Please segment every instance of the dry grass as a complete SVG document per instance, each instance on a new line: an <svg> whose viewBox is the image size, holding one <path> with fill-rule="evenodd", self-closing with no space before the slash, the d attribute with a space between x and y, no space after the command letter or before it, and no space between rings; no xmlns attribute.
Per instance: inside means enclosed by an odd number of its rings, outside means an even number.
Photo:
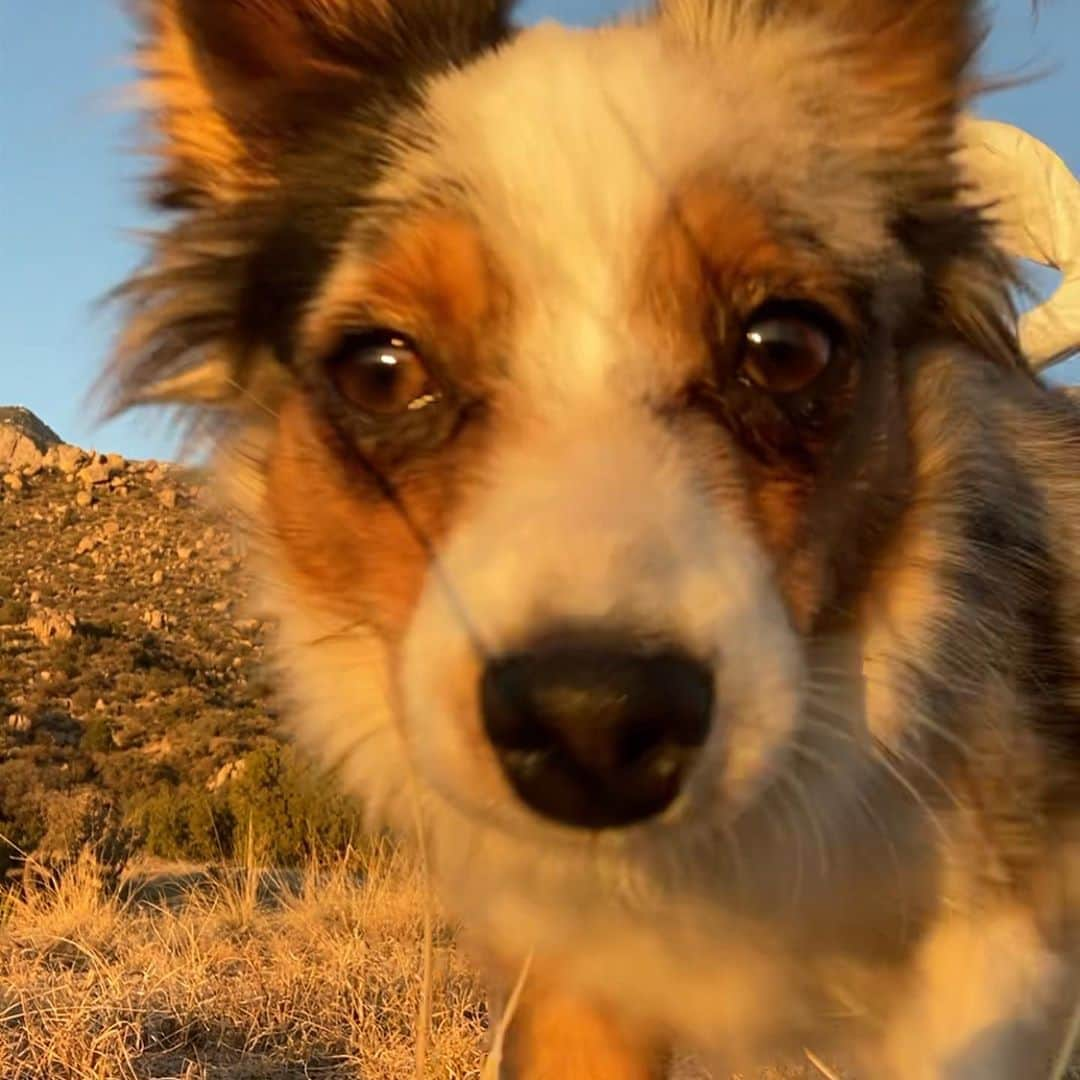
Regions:
<svg viewBox="0 0 1080 1080"><path fill-rule="evenodd" d="M404 1080L415 1076L417 1019L426 974L424 936L426 894L420 867L386 846L357 865L346 860L293 873L259 871L256 862L227 873L191 868L143 868L128 877L118 896L104 893L96 865L84 858L59 881L7 896L0 911L0 1079L5 1080L298 1080ZM454 943L452 928L436 917L431 968L431 1024L424 1076L441 1080L483 1077L487 1014L481 986ZM707 1074L686 1060L677 1069L678 1080L710 1080Z"/></svg>
<svg viewBox="0 0 1080 1080"><path fill-rule="evenodd" d="M0 911L0 1076L5 1080L257 1080L394 1080L414 1077L418 1017L426 975L424 933L426 895L419 867L387 846L362 861L343 860L291 874L260 871L255 864L229 873L174 868L134 874L118 894L106 895L93 862L83 859L59 881L5 897ZM424 1076L441 1080L481 1077L487 1014L480 984L454 943L453 929L436 919L430 975L432 1010ZM678 1080L709 1080L707 1074L685 1060L677 1071ZM799 1078L821 1078L809 1065ZM771 1080L796 1074L766 1072Z"/></svg>
<svg viewBox="0 0 1080 1080"><path fill-rule="evenodd" d="M423 982L423 890L414 865L386 850L368 861L361 878L343 864L284 879L246 871L231 880L207 880L172 896L104 897L91 864L84 863L59 883L7 901L0 925L0 1074L5 1080L109 1078L182 1078L186 1080L281 1080L304 1077L397 1078L413 1075L415 1025ZM475 1077L479 1074L485 1017L481 991L444 924L436 925L432 985L434 1003L426 1074L438 1078Z"/></svg>

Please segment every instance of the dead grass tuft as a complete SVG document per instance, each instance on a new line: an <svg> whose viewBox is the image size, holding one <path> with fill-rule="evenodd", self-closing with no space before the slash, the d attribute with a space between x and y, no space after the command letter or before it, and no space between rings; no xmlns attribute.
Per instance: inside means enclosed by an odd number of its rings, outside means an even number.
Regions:
<svg viewBox="0 0 1080 1080"><path fill-rule="evenodd" d="M281 1080L304 1077L394 1078L411 1076L423 973L424 888L414 863L384 848L358 868L346 860L282 880L252 868L231 877L196 875L166 900L167 889L129 888L127 899L104 895L92 863L85 859L61 881L6 900L0 920L0 1074L7 1080L116 1078L210 1080ZM479 984L455 946L449 926L436 925L432 974L433 1009L426 1075L442 1078L478 1076L486 1015Z"/></svg>

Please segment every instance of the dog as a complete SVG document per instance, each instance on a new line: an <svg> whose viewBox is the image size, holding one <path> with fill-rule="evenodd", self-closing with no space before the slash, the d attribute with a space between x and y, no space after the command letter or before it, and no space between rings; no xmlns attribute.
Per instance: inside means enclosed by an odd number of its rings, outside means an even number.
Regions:
<svg viewBox="0 0 1080 1080"><path fill-rule="evenodd" d="M723 1071L796 1058L804 1047L873 1080L1040 1080L1062 1065L1080 987L1080 410L1029 372L1014 339L1013 265L993 246L993 206L973 205L956 161L956 119L980 87L975 67L984 21L976 0L671 0L592 30L516 26L504 0L143 0L139 60L155 169L149 197L167 219L142 268L119 290L128 314L108 378L115 406L173 402L215 441L215 467L276 627L275 661L294 736L341 775L376 817L423 843L436 883L499 1000L521 988L503 1015L503 1075L521 1080L651 1080L666 1075L673 1046L692 1046Z"/></svg>

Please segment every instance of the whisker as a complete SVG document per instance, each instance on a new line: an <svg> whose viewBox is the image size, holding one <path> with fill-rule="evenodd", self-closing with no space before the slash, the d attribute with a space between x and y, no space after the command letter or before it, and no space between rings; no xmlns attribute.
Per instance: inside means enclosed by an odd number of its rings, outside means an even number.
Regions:
<svg viewBox="0 0 1080 1080"><path fill-rule="evenodd" d="M1065 1080L1069 1069L1074 1059L1074 1052L1080 1044L1080 997L1075 1006L1065 1035L1057 1057L1050 1073L1048 1080Z"/></svg>
<svg viewBox="0 0 1080 1080"><path fill-rule="evenodd" d="M901 745L896 747L888 746L875 738L865 750L875 760L882 761L885 755L893 755L902 762L913 767L922 773L936 785L948 801L957 809L963 809L963 802L937 770L920 756L906 749ZM822 724L820 730L829 730L832 725ZM805 720L806 726L813 726L813 721ZM820 705L821 710L828 710L828 705ZM837 718L846 719L841 713Z"/></svg>
<svg viewBox="0 0 1080 1080"><path fill-rule="evenodd" d="M889 760L886 753L876 755L875 759L904 790L911 796L915 803L924 814L943 842L948 843L949 837L948 831L937 813L914 784Z"/></svg>
<svg viewBox="0 0 1080 1080"><path fill-rule="evenodd" d="M810 1050L804 1048L804 1054L808 1062L823 1076L828 1080L840 1080L840 1077Z"/></svg>
<svg viewBox="0 0 1080 1080"><path fill-rule="evenodd" d="M807 797L803 786L797 777L784 767L778 774L778 778L790 787L797 802L801 807L814 838L817 851L819 867L822 878L828 878L829 866L828 846L819 813L815 809L811 801ZM801 884L802 873L801 831L797 830L800 841L798 848L799 856L798 877Z"/></svg>
<svg viewBox="0 0 1080 1080"><path fill-rule="evenodd" d="M280 414L263 401L248 388L230 376L225 378L226 383L250 401L259 409L275 420L280 420Z"/></svg>

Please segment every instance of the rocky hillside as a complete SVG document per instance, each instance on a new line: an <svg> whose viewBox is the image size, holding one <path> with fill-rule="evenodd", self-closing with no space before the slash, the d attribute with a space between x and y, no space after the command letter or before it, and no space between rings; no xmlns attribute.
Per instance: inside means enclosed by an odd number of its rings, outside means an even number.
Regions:
<svg viewBox="0 0 1080 1080"><path fill-rule="evenodd" d="M199 476L169 464L99 454L68 445L27 410L0 409L0 834L23 850L67 844L71 838L50 839L50 830L68 834L90 806L129 818L139 801L166 790L212 792L237 773L246 754L268 741L273 728L265 687L260 684L261 626L243 614L244 587L227 525L212 514ZM0 871L16 856L0 840Z"/></svg>

